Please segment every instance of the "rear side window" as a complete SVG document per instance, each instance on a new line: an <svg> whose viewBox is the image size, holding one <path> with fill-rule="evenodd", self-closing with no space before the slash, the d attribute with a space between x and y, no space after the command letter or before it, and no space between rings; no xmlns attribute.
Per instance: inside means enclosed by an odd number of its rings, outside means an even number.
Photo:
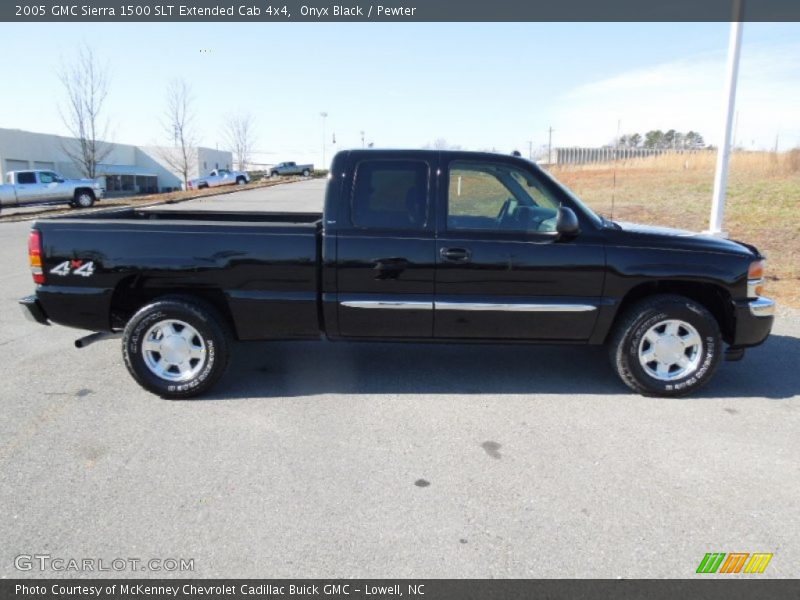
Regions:
<svg viewBox="0 0 800 600"><path fill-rule="evenodd" d="M35 173L31 172L21 172L17 174L17 184L35 184L36 180Z"/></svg>
<svg viewBox="0 0 800 600"><path fill-rule="evenodd" d="M369 160L359 163L356 172L352 203L352 222L356 227L401 230L420 230L425 228L428 214L428 201L427 194L429 173L427 164L421 161L399 160Z"/></svg>

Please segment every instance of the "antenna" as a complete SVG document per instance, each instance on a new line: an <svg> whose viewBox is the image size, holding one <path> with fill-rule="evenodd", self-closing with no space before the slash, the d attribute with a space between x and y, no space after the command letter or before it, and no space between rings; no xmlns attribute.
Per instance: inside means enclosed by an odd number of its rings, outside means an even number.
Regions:
<svg viewBox="0 0 800 600"><path fill-rule="evenodd" d="M617 134L615 142L614 159L613 176L611 200L610 220L613 221L615 196L617 173L617 169L621 128L621 119L618 120Z"/></svg>

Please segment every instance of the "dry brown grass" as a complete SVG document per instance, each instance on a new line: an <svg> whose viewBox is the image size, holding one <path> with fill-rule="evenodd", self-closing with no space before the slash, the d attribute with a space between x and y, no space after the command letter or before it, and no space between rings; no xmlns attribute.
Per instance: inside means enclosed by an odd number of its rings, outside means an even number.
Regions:
<svg viewBox="0 0 800 600"><path fill-rule="evenodd" d="M699 231L708 227L716 153L705 153L674 155L619 161L615 168L614 164L554 167L553 174L597 211L605 215L611 214L613 197L613 219L643 222ZM731 238L755 244L768 258L767 276L768 284L767 294L776 297L782 304L800 307L800 148L786 153L756 152L739 152L734 154L731 161L725 227Z"/></svg>

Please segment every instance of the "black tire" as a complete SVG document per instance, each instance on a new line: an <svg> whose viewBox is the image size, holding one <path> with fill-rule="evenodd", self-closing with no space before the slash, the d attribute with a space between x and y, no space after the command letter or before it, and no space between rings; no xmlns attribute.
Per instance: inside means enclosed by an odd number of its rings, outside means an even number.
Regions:
<svg viewBox="0 0 800 600"><path fill-rule="evenodd" d="M95 202L95 196L91 191L87 190L76 190L73 201L71 205L77 208L90 208Z"/></svg>
<svg viewBox="0 0 800 600"><path fill-rule="evenodd" d="M719 325L713 315L701 304L683 296L666 294L648 297L629 307L618 319L608 343L611 362L623 382L634 391L645 396L676 397L691 394L707 384L718 367L723 355L722 343ZM647 360L650 342L643 339L648 332L655 331L657 336L662 323L668 320L682 322L694 328L701 341L696 349L686 348L685 353L692 357L691 364L697 365L680 377L680 368L677 363L669 367L670 371L660 377L655 373L658 362L641 364ZM687 338L691 336L689 328L678 328ZM675 373L670 372L675 366ZM640 351L643 357L640 361Z"/></svg>
<svg viewBox="0 0 800 600"><path fill-rule="evenodd" d="M274 171L270 173L270 177L275 178L277 178L279 175L280 174L276 171Z"/></svg>
<svg viewBox="0 0 800 600"><path fill-rule="evenodd" d="M223 320L213 307L202 300L177 297L168 297L156 301L142 308L130 319L123 333L123 357L130 374L143 388L164 398L173 399L184 399L197 396L209 390L223 375L227 368L230 350L230 334ZM197 333L198 345L204 345L204 358L196 373L188 379L177 381L161 377L149 367L142 347L146 333L155 325L166 320L177 320L190 325Z"/></svg>
<svg viewBox="0 0 800 600"><path fill-rule="evenodd" d="M247 182L245 178L243 177L238 177L236 180L236 184L239 185L245 185Z"/></svg>
<svg viewBox="0 0 800 600"><path fill-rule="evenodd" d="M302 172L302 174L304 177L308 177L310 175L310 171L308 169L304 169Z"/></svg>

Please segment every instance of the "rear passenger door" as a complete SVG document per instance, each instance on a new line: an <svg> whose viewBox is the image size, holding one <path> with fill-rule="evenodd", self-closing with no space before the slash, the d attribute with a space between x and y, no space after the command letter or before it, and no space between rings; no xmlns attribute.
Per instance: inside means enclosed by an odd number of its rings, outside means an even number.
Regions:
<svg viewBox="0 0 800 600"><path fill-rule="evenodd" d="M363 153L354 159L352 183L349 192L349 205L338 227L337 274L339 334L344 337L429 338L433 336L433 314L435 251L433 206L436 190L437 154L433 153L417 158L401 153L393 155L382 152L379 158L370 158Z"/></svg>
<svg viewBox="0 0 800 600"><path fill-rule="evenodd" d="M16 189L17 202L21 205L43 201L40 195L40 185L37 180L36 173L32 171L22 171L17 173L15 191Z"/></svg>

